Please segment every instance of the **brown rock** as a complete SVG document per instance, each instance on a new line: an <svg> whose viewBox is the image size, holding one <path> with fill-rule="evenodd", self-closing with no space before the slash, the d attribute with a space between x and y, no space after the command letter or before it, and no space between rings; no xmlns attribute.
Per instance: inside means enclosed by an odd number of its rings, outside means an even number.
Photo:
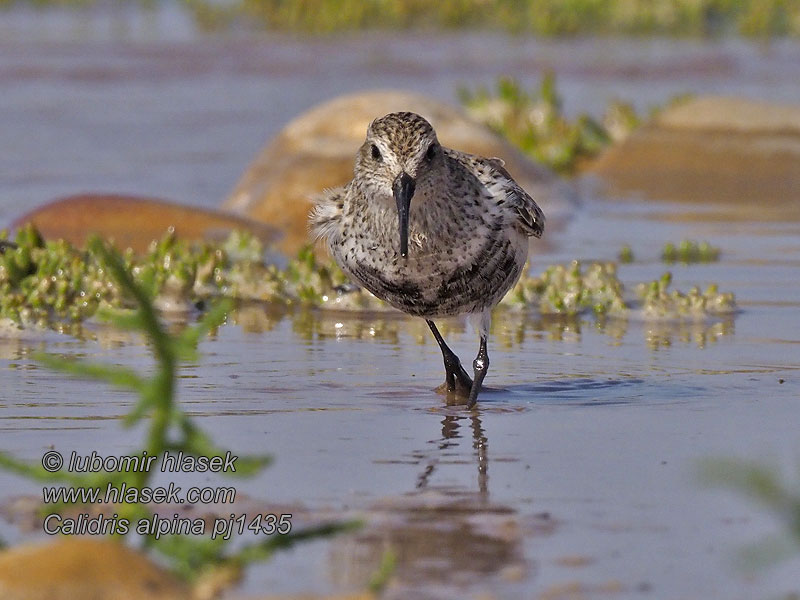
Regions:
<svg viewBox="0 0 800 600"><path fill-rule="evenodd" d="M622 143L609 149L590 169L602 182L608 193L616 197L642 197L694 205L687 214L675 213L675 218L701 218L723 212L727 218L746 220L800 220L800 108L727 98L701 97L665 111L652 123L635 132ZM697 207L711 208L713 212L704 214Z"/></svg>
<svg viewBox="0 0 800 600"><path fill-rule="evenodd" d="M445 103L419 95L402 92L385 91L360 93L337 98L310 110L289 123L262 151L244 174L223 206L235 212L275 226L286 233L278 246L289 254L308 242L307 218L312 198L326 188L343 185L352 178L355 155L372 120L390 112L405 110L416 112L430 120L444 146L490 157L499 157L506 161L506 168L544 209L551 229L569 210L572 193L566 184L545 168L531 162L518 151L484 126L473 121L459 110Z"/></svg>
<svg viewBox="0 0 800 600"><path fill-rule="evenodd" d="M274 241L279 235L276 230L262 223L217 211L190 206L185 206L158 199L118 195L82 194L56 200L20 217L11 225L15 228L32 221L46 239L62 238L76 245L83 245L90 234L96 233L106 238L112 238L120 248L130 247L139 252L144 252L152 240L161 238L170 226L174 226L178 236L188 239L220 240L225 238L234 229L247 230L266 243Z"/></svg>
<svg viewBox="0 0 800 600"><path fill-rule="evenodd" d="M661 128L700 131L720 131L744 133L758 133L791 134L800 135L800 107L784 104L776 104L740 98L715 96L701 96L679 103L658 115L656 121Z"/></svg>
<svg viewBox="0 0 800 600"><path fill-rule="evenodd" d="M7 600L188 600L192 597L188 588L144 556L116 542L83 538L65 538L48 544L22 545L0 553L0 598Z"/></svg>

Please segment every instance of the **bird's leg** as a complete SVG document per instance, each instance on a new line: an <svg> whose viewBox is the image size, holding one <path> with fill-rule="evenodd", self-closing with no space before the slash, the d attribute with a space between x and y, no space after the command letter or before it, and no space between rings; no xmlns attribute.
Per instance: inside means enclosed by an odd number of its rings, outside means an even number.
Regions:
<svg viewBox="0 0 800 600"><path fill-rule="evenodd" d="M488 371L489 363L489 359L487 351L487 339L486 335L481 335L480 340L480 346L478 354L473 363L474 373L474 379L470 391L467 407L471 408L476 404L478 395L481 389L483 381Z"/></svg>
<svg viewBox="0 0 800 600"><path fill-rule="evenodd" d="M431 330L442 352L446 374L446 384L448 393L457 391L457 386L465 392L472 389L473 385L472 381L462 366L458 356L449 348L432 320L425 320Z"/></svg>

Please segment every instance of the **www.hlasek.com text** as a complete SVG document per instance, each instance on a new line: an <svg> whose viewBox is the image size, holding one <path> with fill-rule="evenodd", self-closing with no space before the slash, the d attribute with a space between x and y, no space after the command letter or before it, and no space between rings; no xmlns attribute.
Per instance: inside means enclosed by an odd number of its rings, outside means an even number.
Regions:
<svg viewBox="0 0 800 600"><path fill-rule="evenodd" d="M181 488L170 482L167 486L147 487L135 487L123 482L119 484L110 482L104 487L70 487L58 486L43 487L43 503L48 504L58 503L75 504L228 504L235 502L236 492L235 487L189 487L184 495Z"/></svg>

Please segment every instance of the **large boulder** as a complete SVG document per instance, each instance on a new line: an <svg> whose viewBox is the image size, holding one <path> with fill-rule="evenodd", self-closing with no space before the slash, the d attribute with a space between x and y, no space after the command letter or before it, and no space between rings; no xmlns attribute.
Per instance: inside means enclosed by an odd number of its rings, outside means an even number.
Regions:
<svg viewBox="0 0 800 600"><path fill-rule="evenodd" d="M486 127L472 120L454 106L421 95L394 91L374 91L339 97L316 107L294 119L263 149L241 178L222 207L274 226L283 231L284 236L278 245L287 253L293 253L308 241L307 220L312 198L324 189L343 185L352 178L355 155L365 136L368 125L373 119L395 111L413 111L427 118L435 128L440 140L445 146L480 155L502 158L511 174L542 206L547 216L549 229L568 213L572 194L566 184L546 168L535 164Z"/></svg>
<svg viewBox="0 0 800 600"><path fill-rule="evenodd" d="M60 539L51 543L24 545L0 552L0 598L8 600L190 600L192 596L187 586L137 552L117 542L77 537Z"/></svg>
<svg viewBox="0 0 800 600"><path fill-rule="evenodd" d="M55 200L20 216L11 226L16 229L27 223L33 223L46 239L64 239L75 245L83 246L90 234L97 234L105 238L111 238L121 248L130 248L140 253L147 251L151 241L160 239L171 226L181 238L192 240L222 241L234 230L248 231L267 245L280 236L279 232L263 223L213 210L178 204L164 200L151 198L110 194L80 194Z"/></svg>
<svg viewBox="0 0 800 600"><path fill-rule="evenodd" d="M600 178L608 194L618 197L648 198L690 204L689 212L701 206L740 220L800 220L800 107L734 98L706 96L693 99L665 110L651 123L635 132L622 143L610 148L589 170Z"/></svg>

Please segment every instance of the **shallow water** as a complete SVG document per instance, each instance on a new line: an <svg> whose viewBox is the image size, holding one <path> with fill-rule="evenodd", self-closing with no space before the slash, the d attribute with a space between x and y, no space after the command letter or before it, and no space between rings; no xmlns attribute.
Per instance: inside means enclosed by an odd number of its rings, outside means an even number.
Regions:
<svg viewBox="0 0 800 600"><path fill-rule="evenodd" d="M475 415L449 407L431 390L442 378L441 357L423 322L397 315L363 316L303 311L277 314L259 306L246 307L202 346L200 362L181 369L179 398L216 441L241 453L271 453L276 462L254 479L235 482L243 506L289 511L310 522L322 515L366 517L366 527L350 537L304 545L249 570L236 595L362 590L387 546L399 555L393 597L475 597L485 590L506 599L582 592L587 597L760 598L797 589L798 560L749 576L735 566L735 551L779 528L768 514L728 492L704 489L696 479L697 460L710 456L760 459L794 473L800 448L796 424L800 401L800 223L739 223L717 210L710 219L682 219L686 206L598 199L589 188L572 221L534 261L534 269L575 258L613 260L623 243L631 244L638 261L619 268L625 284L657 278L668 267L679 290L713 281L736 294L742 312L728 319L673 323L545 319L535 313L498 313L492 326L490 385ZM525 42L518 54L502 38L486 37L487 52L464 53L483 37L455 36L421 46L425 67L401 69L401 55L419 42L390 38L383 63L368 57L378 39L330 40L309 45L282 37L266 42L179 40L75 41L71 32L64 41L24 40L6 34L0 41L0 142L8 151L0 163L0 218L9 219L53 195L92 189L158 194L209 206L218 202L265 139L302 108L342 91L378 84L417 89L451 99L456 81L485 81L516 68L536 80L543 60L552 60L572 109L595 110L609 89L647 104L686 89L764 91L778 99L798 92L800 78L783 80L799 47L785 44L763 52L740 42L721 46L660 42L600 42L607 70L582 67L592 42L578 42L562 57L563 42ZM39 348L138 366L151 364L145 347L123 335L100 332L97 341L80 341L53 334L31 340L0 340L0 425L3 448L34 461L50 446L65 452L122 454L136 445L142 432L122 430L119 419L131 407L131 396L96 384L64 378L35 364L29 354ZM666 267L657 258L663 243L687 238L707 240L723 250L717 264ZM466 364L477 350L477 340L465 324L455 320L442 330ZM37 493L38 486L2 472L0 502L7 509L16 495ZM8 543L41 536L13 518L0 522L0 537ZM632 67L658 51L665 51L662 71L646 76ZM710 74L699 65L729 65ZM167 480L198 485L190 475ZM16 32L28 26L17 16Z"/></svg>
<svg viewBox="0 0 800 600"><path fill-rule="evenodd" d="M310 40L289 36L197 38L185 19L169 5L145 19L122 8L109 12L0 11L0 148L7 149L0 164L0 221L8 220L56 196L93 190L160 196L191 204L218 206L257 152L284 124L308 108L337 95L366 89L389 88L417 91L456 103L458 85L492 85L500 75L516 75L525 86L536 87L545 69L554 70L567 113L588 111L598 117L612 98L631 100L641 112L684 92L727 94L788 102L800 99L800 42L787 40L767 45L734 39L715 43L692 40L600 39L544 40L475 33L396 35L378 34Z"/></svg>

